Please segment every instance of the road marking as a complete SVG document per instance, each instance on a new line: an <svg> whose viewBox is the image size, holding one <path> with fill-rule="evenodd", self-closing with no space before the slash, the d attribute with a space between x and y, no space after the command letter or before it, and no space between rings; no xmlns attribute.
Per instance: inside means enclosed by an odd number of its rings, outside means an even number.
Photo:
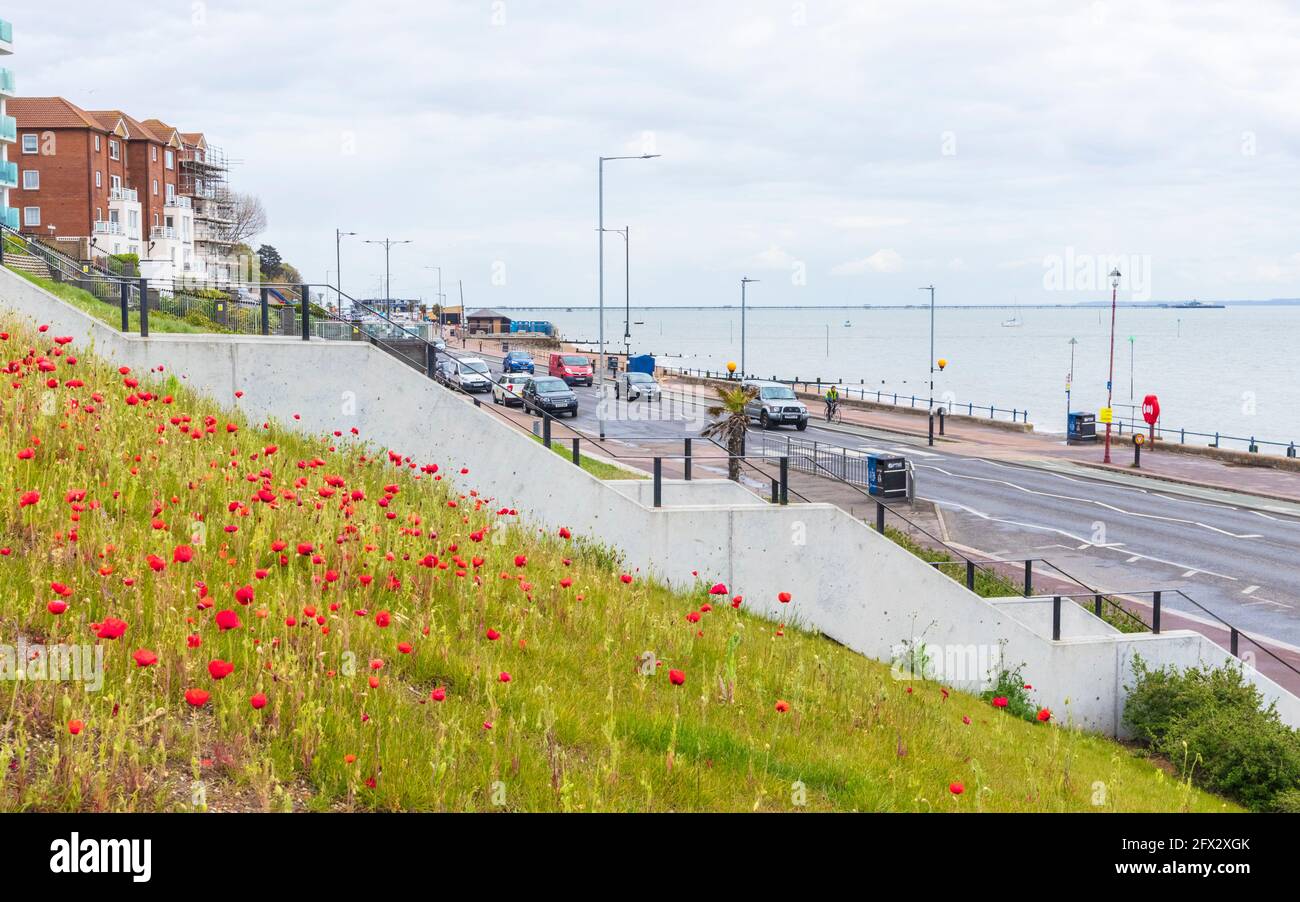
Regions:
<svg viewBox="0 0 1300 902"><path fill-rule="evenodd" d="M1251 585L1244 588L1241 594L1246 595L1251 595L1255 592L1260 588L1258 585Z"/></svg>
<svg viewBox="0 0 1300 902"><path fill-rule="evenodd" d="M1140 560L1140 555L1134 555L1126 559L1125 563L1133 563Z"/></svg>
<svg viewBox="0 0 1300 902"><path fill-rule="evenodd" d="M1198 569L1189 569L1182 574L1182 578L1189 578L1195 575L1200 572Z"/></svg>

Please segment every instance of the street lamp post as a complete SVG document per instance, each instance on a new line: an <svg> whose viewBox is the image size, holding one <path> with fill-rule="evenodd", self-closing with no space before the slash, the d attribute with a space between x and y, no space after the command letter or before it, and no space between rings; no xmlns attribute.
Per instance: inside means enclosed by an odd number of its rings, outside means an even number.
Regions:
<svg viewBox="0 0 1300 902"><path fill-rule="evenodd" d="M935 363L934 340L935 334L934 330L935 324L935 289L932 285L921 287L919 290L927 290L930 294L930 351L929 355L930 387L929 409L928 442L929 447L934 445L934 379Z"/></svg>
<svg viewBox="0 0 1300 902"><path fill-rule="evenodd" d="M437 321L439 337L442 337L442 322L444 317L442 284L441 277L441 266L438 265L424 267L427 269L432 269L437 271L438 275L438 290L437 294L438 300L438 306Z"/></svg>
<svg viewBox="0 0 1300 902"><path fill-rule="evenodd" d="M1111 441L1113 413L1113 392L1114 350L1117 298L1117 290L1121 277L1120 271L1116 267L1109 275L1112 286L1112 316L1110 340L1110 357L1107 387L1108 396L1107 405L1108 416L1106 424L1105 446L1103 463L1111 463Z"/></svg>
<svg viewBox="0 0 1300 902"><path fill-rule="evenodd" d="M625 358L630 358L630 225L620 229L606 229L605 231L620 235L625 241L625 329L624 333L625 353Z"/></svg>
<svg viewBox="0 0 1300 902"><path fill-rule="evenodd" d="M604 325L604 314L603 245L605 229L603 223L603 166L606 161L634 159L647 159L658 158L661 154L641 154L624 156L598 157L598 296L599 304L598 331L599 357L597 378L598 394L597 412L600 438L605 439L605 425L603 405L606 363L605 356Z"/></svg>
<svg viewBox="0 0 1300 902"><path fill-rule="evenodd" d="M336 295L338 303L338 308L341 314L342 308L341 283L341 237L346 236L354 236L358 233L352 232L344 232L336 227L336 268L335 272L336 280Z"/></svg>
<svg viewBox="0 0 1300 902"><path fill-rule="evenodd" d="M386 238L382 240L366 240L365 243L384 245L385 251L385 276L384 287L386 315L391 316L392 308L389 257L392 245L413 243L411 240L397 240Z"/></svg>
<svg viewBox="0 0 1300 902"><path fill-rule="evenodd" d="M1074 366L1075 348L1078 343L1077 338L1073 337L1069 340L1070 350L1070 366L1067 375L1066 395L1067 399L1067 445L1069 438L1069 417L1071 405L1071 393L1074 370Z"/></svg>
<svg viewBox="0 0 1300 902"><path fill-rule="evenodd" d="M1134 354L1135 336L1130 335L1128 339L1130 346L1130 402L1134 401Z"/></svg>
<svg viewBox="0 0 1300 902"><path fill-rule="evenodd" d="M746 359L746 288L747 284L760 281L756 279L751 279L747 276L741 278L742 300L741 311L742 315L741 320L741 376L742 380L747 378Z"/></svg>

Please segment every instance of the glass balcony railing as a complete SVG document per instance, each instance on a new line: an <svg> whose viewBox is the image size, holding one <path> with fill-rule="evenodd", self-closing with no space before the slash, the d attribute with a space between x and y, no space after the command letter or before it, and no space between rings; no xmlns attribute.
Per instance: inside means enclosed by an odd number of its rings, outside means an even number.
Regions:
<svg viewBox="0 0 1300 902"><path fill-rule="evenodd" d="M12 95L15 91L15 80L13 71L6 68L0 68L0 92Z"/></svg>
<svg viewBox="0 0 1300 902"><path fill-rule="evenodd" d="M16 188L18 183L18 166L16 162L8 161L0 161L0 186L12 188Z"/></svg>
<svg viewBox="0 0 1300 902"><path fill-rule="evenodd" d="M19 209L12 207L3 208L3 217L4 225L15 232L19 229Z"/></svg>
<svg viewBox="0 0 1300 902"><path fill-rule="evenodd" d="M13 116L5 115L0 117L0 140L11 142L17 141L17 131L16 120Z"/></svg>
<svg viewBox="0 0 1300 902"><path fill-rule="evenodd" d="M12 43L13 35L12 24L5 20L0 20L0 42Z"/></svg>

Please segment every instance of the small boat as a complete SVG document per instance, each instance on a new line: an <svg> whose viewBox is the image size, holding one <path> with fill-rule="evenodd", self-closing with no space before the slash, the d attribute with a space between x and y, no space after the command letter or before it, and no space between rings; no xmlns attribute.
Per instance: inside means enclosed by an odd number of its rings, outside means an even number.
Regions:
<svg viewBox="0 0 1300 902"><path fill-rule="evenodd" d="M851 321L850 321L846 319L843 324L843 327L848 328L852 327Z"/></svg>
<svg viewBox="0 0 1300 902"><path fill-rule="evenodd" d="M1001 322L1002 327L1019 327L1023 325L1023 321L1017 316L1005 320Z"/></svg>

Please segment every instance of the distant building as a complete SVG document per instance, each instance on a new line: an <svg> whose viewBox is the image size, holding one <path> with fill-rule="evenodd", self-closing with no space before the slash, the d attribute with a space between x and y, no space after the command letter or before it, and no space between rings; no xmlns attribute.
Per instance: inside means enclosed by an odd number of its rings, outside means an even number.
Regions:
<svg viewBox="0 0 1300 902"><path fill-rule="evenodd" d="M18 168L16 162L10 161L10 146L17 141L16 121L7 109L8 98L14 96L15 82L12 70L0 67L0 221L15 231L19 229L20 213L10 202L10 190L18 186ZM12 55L12 24L0 19L0 56Z"/></svg>
<svg viewBox="0 0 1300 902"><path fill-rule="evenodd" d="M497 334L510 332L511 318L495 310L485 308L469 313L466 318L468 333L486 333Z"/></svg>

